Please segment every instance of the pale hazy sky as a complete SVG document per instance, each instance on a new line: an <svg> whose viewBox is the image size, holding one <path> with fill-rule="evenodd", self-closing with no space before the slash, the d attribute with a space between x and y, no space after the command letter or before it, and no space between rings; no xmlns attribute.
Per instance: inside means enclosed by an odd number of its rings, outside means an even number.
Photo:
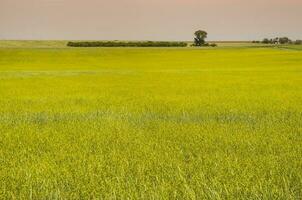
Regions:
<svg viewBox="0 0 302 200"><path fill-rule="evenodd" d="M293 39L302 38L302 0L0 0L0 39L84 39L107 40L117 39L120 40L191 40L193 32L198 29L206 30L209 34L209 40L246 40L261 39L265 37L282 36L288 36Z"/></svg>

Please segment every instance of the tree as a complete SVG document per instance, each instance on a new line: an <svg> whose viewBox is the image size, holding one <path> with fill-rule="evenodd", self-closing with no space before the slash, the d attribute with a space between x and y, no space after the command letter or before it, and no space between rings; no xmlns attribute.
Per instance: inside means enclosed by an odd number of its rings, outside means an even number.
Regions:
<svg viewBox="0 0 302 200"><path fill-rule="evenodd" d="M291 40L287 37L283 37L279 38L279 43L282 44L286 44L291 43Z"/></svg>
<svg viewBox="0 0 302 200"><path fill-rule="evenodd" d="M279 42L279 38L277 37L273 39L273 44L278 44Z"/></svg>
<svg viewBox="0 0 302 200"><path fill-rule="evenodd" d="M269 42L271 41L267 38L263 39L262 43L267 44L271 43Z"/></svg>
<svg viewBox="0 0 302 200"><path fill-rule="evenodd" d="M302 40L296 40L294 43L294 44L299 45L301 45L302 44Z"/></svg>
<svg viewBox="0 0 302 200"><path fill-rule="evenodd" d="M206 32L202 30L199 30L195 32L194 35L195 35L194 42L195 46L201 46L205 45L206 41L205 43L205 39L207 38L207 32Z"/></svg>

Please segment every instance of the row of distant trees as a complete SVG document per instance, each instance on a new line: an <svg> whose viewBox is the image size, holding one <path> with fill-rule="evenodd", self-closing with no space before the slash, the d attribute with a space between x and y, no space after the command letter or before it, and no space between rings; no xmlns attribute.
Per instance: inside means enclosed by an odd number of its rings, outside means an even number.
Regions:
<svg viewBox="0 0 302 200"><path fill-rule="evenodd" d="M133 42L113 41L89 41L87 42L69 42L68 41L67 46L74 47L186 47L188 43L184 42L173 42L149 41Z"/></svg>
<svg viewBox="0 0 302 200"><path fill-rule="evenodd" d="M67 43L67 46L74 47L185 47L189 45L185 42L175 42L155 41L137 41L139 42L132 41L126 42L128 41L73 41ZM214 43L208 43L204 40L206 39L208 34L207 32L202 30L199 30L194 33L194 42L191 46L198 46L196 47L205 46L215 47L218 46Z"/></svg>
<svg viewBox="0 0 302 200"><path fill-rule="evenodd" d="M293 44L300 45L302 44L302 40L298 40L294 41L290 39L287 37L277 37L275 38L270 39L266 38L265 38L261 41L253 41L253 43L271 44Z"/></svg>
<svg viewBox="0 0 302 200"><path fill-rule="evenodd" d="M184 42L174 42L154 41L134 42L112 41L91 41L89 42L68 42L67 46L76 47L186 47L188 43ZM253 41L253 43L272 44L293 44L300 45L302 44L302 40L298 40L294 41L290 39L287 37L278 37L270 39L266 38L261 41ZM218 46L214 43L207 43L206 40L208 34L207 32L202 30L199 30L194 33L194 43L191 45L199 47L202 46L208 46L215 47Z"/></svg>

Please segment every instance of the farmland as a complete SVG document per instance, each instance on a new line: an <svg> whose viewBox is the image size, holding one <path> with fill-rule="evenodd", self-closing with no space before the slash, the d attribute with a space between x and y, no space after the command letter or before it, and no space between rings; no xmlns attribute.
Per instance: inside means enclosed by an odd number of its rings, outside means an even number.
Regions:
<svg viewBox="0 0 302 200"><path fill-rule="evenodd" d="M230 45L213 48L65 48L63 42L38 44L39 48L20 45L15 42L0 43L0 199L215 199L302 199L302 46L265 47L254 45Z"/></svg>

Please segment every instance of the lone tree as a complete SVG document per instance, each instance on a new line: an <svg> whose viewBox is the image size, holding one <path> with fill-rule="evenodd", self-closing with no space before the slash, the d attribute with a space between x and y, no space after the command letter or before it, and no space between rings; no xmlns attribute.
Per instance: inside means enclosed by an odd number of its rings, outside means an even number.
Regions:
<svg viewBox="0 0 302 200"><path fill-rule="evenodd" d="M199 30L194 33L195 36L194 41L195 46L202 46L206 44L205 40L207 37L207 32L202 30Z"/></svg>

